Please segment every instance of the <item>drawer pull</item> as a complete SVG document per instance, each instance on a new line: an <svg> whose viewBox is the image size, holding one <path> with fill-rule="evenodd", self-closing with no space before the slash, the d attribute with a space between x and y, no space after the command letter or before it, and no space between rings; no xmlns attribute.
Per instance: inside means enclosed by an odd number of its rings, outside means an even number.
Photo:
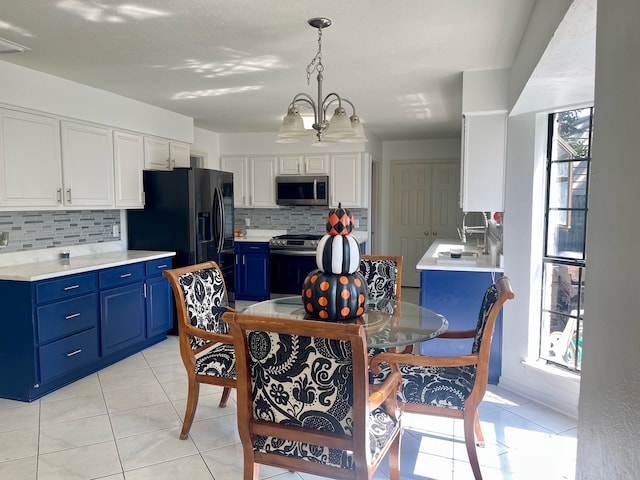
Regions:
<svg viewBox="0 0 640 480"><path fill-rule="evenodd" d="M167 264L160 264L162 265L158 265L157 268L159 269L166 268L167 266Z"/></svg>
<svg viewBox="0 0 640 480"><path fill-rule="evenodd" d="M121 273L120 278L125 278L130 277L133 275L130 273L125 273L127 274L122 274Z"/></svg>
<svg viewBox="0 0 640 480"><path fill-rule="evenodd" d="M80 287L79 286L77 283L76 285L72 285L65 287L64 288L65 291L72 290Z"/></svg>
<svg viewBox="0 0 640 480"><path fill-rule="evenodd" d="M75 314L72 314L65 316L65 319L69 320L80 316L82 314L78 313L73 313Z"/></svg>
<svg viewBox="0 0 640 480"><path fill-rule="evenodd" d="M71 357L76 355L82 352L82 349L79 349L72 352L66 354L67 357Z"/></svg>

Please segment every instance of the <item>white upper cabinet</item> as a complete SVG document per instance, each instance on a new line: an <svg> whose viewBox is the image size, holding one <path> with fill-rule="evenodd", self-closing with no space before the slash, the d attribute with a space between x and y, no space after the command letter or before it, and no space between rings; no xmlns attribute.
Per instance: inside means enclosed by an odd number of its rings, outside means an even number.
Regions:
<svg viewBox="0 0 640 480"><path fill-rule="evenodd" d="M349 153L347 154L330 154L330 161L329 183L330 195L330 206L337 206L340 202L343 207L362 207L362 165L361 154L357 153Z"/></svg>
<svg viewBox="0 0 640 480"><path fill-rule="evenodd" d="M183 167L190 167L190 145L182 143L174 142L169 142L169 154L171 160L171 164L172 168Z"/></svg>
<svg viewBox="0 0 640 480"><path fill-rule="evenodd" d="M3 209L19 207L56 207L62 204L62 179L60 149L60 136L59 123L56 118L8 109L0 109L0 205Z"/></svg>
<svg viewBox="0 0 640 480"><path fill-rule="evenodd" d="M146 136L144 138L144 165L145 169L156 170L171 170L172 166L170 158L169 140L162 138Z"/></svg>
<svg viewBox="0 0 640 480"><path fill-rule="evenodd" d="M275 185L277 162L275 156L230 156L221 158L221 168L225 171L232 172L234 176L234 207L239 208L245 207L268 208L276 208Z"/></svg>
<svg viewBox="0 0 640 480"><path fill-rule="evenodd" d="M249 194L250 192L249 206L256 207L276 207L275 183L276 171L276 157L270 156L262 157L248 157L249 186Z"/></svg>
<svg viewBox="0 0 640 480"><path fill-rule="evenodd" d="M248 182L247 175L247 159L244 157L221 157L221 170L233 173L234 205L236 208L241 207L248 207L249 197L247 193L247 186Z"/></svg>
<svg viewBox="0 0 640 480"><path fill-rule="evenodd" d="M144 150L143 135L117 131L114 131L113 137L114 151L115 206L122 208L144 207L143 188Z"/></svg>
<svg viewBox="0 0 640 480"><path fill-rule="evenodd" d="M461 183L460 205L463 211L504 212L504 189L506 154L506 135L507 113L490 113L488 114L468 114L463 117L463 133Z"/></svg>
<svg viewBox="0 0 640 480"><path fill-rule="evenodd" d="M61 126L63 178L64 188L64 206L83 207L114 208L114 183L112 130L81 123L62 121Z"/></svg>
<svg viewBox="0 0 640 480"><path fill-rule="evenodd" d="M278 156L278 171L280 175L302 175L327 174L329 170L328 155L292 155L288 156Z"/></svg>

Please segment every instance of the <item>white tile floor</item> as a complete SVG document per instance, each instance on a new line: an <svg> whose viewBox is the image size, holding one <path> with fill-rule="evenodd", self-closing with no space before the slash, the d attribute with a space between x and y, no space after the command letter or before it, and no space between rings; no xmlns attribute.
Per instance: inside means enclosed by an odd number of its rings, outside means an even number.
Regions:
<svg viewBox="0 0 640 480"><path fill-rule="evenodd" d="M236 427L235 401L230 401L225 410L217 407L221 391L218 387L203 386L195 419L189 438L182 442L178 437L186 402L186 377L179 355L176 336L31 403L26 403L0 399L0 480L84 480L93 479L116 480L233 480L242 478L242 450ZM487 446L478 450L484 479L571 479L575 478L576 422L495 386L491 385L479 410ZM402 479L464 480L473 478L467 459L461 421L406 415L402 449ZM261 477L279 480L316 480L320 478L262 466ZM386 461L373 478L379 480L388 479Z"/></svg>

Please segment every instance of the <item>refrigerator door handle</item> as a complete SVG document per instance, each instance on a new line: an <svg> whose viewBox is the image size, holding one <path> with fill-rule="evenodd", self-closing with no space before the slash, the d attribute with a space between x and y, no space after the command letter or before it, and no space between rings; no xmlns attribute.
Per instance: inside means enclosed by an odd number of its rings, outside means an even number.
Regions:
<svg viewBox="0 0 640 480"><path fill-rule="evenodd" d="M222 251L224 239L224 234L223 230L224 226L224 204L222 200L222 192L220 188L216 186L214 193L213 209L214 219L214 239L218 252Z"/></svg>

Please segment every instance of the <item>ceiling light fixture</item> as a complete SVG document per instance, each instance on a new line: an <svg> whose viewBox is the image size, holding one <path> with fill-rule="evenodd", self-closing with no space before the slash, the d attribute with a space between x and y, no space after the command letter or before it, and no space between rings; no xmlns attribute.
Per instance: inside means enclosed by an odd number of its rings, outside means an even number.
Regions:
<svg viewBox="0 0 640 480"><path fill-rule="evenodd" d="M7 40L3 38L0 38L0 54L9 53L22 53L27 50L30 50L30 48L11 41Z"/></svg>
<svg viewBox="0 0 640 480"><path fill-rule="evenodd" d="M314 122L312 127L316 132L317 140L311 144L317 146L329 145L338 142L367 142L362 124L356 113L353 103L335 93L330 93L323 98L322 93L324 67L322 63L322 30L331 25L331 19L319 17L308 20L309 25L318 29L318 51L306 69L308 85L313 71L317 72L318 93L317 102L309 95L305 93L296 94L289 106L287 114L284 118L276 139L277 143L292 143L302 141L309 133L304 127L303 120L299 110L306 105L310 105L314 114ZM337 106L330 121L327 118L327 111L330 106L337 102ZM352 110L352 116L347 116L343 103L350 105Z"/></svg>

